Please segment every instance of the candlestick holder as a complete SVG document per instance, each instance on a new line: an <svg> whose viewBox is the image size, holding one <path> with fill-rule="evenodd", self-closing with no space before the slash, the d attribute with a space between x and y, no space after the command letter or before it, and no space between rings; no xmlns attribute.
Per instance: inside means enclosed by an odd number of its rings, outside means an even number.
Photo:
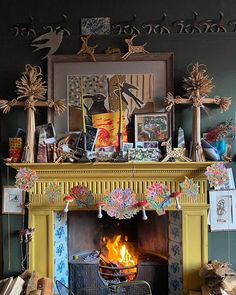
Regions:
<svg viewBox="0 0 236 295"><path fill-rule="evenodd" d="M114 162L126 162L128 161L127 158L125 158L123 154L122 141L122 134L120 131L118 134L118 140L119 144L118 146L118 150L114 158Z"/></svg>
<svg viewBox="0 0 236 295"><path fill-rule="evenodd" d="M82 157L76 162L81 163L91 162L91 161L87 156L87 141L86 132L82 131L81 134L81 135L83 138L83 143L84 149L83 147Z"/></svg>

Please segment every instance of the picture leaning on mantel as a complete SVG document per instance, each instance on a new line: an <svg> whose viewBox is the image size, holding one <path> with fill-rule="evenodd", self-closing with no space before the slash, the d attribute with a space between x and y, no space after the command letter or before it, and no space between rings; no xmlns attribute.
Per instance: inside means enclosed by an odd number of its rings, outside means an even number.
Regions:
<svg viewBox="0 0 236 295"><path fill-rule="evenodd" d="M82 123L80 97L81 99L81 78L83 82L83 88L84 104L87 114L91 116L98 113L113 112L119 111L118 91L115 87L118 78L121 86L121 90L123 97L123 108L126 112L127 122L131 119L131 115L137 113L143 113L164 112L163 100L168 92L173 90L173 53L148 53L146 54L135 54L131 56L125 62L121 58L122 54L97 54L95 63L88 56L68 55L60 55L50 56L48 60L48 98L53 99L64 99L67 107L67 111L59 117L54 117L52 113L49 113L49 120L54 123L57 134L63 134L73 132L80 131ZM172 122L172 112L169 115L169 122Z"/></svg>

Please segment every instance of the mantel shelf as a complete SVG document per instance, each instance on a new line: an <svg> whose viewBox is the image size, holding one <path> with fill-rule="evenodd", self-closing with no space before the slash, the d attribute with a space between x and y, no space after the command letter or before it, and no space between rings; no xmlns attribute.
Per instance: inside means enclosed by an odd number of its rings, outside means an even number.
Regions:
<svg viewBox="0 0 236 295"><path fill-rule="evenodd" d="M168 186L171 191L181 191L180 183L184 181L185 177L192 178L196 181L199 187L199 195L197 199L193 200L184 196L179 199L183 206L207 206L207 181L204 173L207 167L214 162L132 162L116 163L100 162L98 163L12 163L7 165L17 170L26 166L35 171L39 177L30 193L31 206L48 210L52 210L64 207L63 197L70 192L71 188L76 185L83 185L89 188L92 192L95 199L95 203L102 199L105 193L118 187L123 188L130 188L136 195L139 200L144 199L146 189L152 182L157 181L163 182ZM49 204L45 190L49 182L57 181L62 184L62 196L59 197L54 204ZM76 209L76 204L73 208Z"/></svg>

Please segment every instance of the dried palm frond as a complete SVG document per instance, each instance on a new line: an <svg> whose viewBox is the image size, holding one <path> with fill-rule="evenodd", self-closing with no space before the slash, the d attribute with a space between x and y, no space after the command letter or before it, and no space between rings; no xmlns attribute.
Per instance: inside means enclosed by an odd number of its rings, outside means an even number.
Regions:
<svg viewBox="0 0 236 295"><path fill-rule="evenodd" d="M5 115L6 113L10 112L12 106L13 106L18 102L16 101L18 100L14 99L10 101L1 99L0 102L0 108Z"/></svg>
<svg viewBox="0 0 236 295"><path fill-rule="evenodd" d="M174 95L173 97L172 93L168 92L167 95L168 96L164 99L164 103L166 111L169 112L172 108L174 106L175 102Z"/></svg>
<svg viewBox="0 0 236 295"><path fill-rule="evenodd" d="M206 73L206 69L205 65L196 63L192 67L189 77L183 79L183 87L186 92L187 96L195 95L197 91L198 91L200 95L203 95L211 92L214 86L212 82L213 78L209 78L209 77Z"/></svg>
<svg viewBox="0 0 236 295"><path fill-rule="evenodd" d="M220 98L219 106L220 108L221 113L223 113L223 112L228 110L231 104L231 98L229 97L222 97L224 98Z"/></svg>
<svg viewBox="0 0 236 295"><path fill-rule="evenodd" d="M46 102L47 106L50 108L54 108L55 112L59 115L63 113L64 112L66 108L65 104L63 100L58 100L54 101L50 99L49 98Z"/></svg>
<svg viewBox="0 0 236 295"><path fill-rule="evenodd" d="M42 77L41 68L37 66L32 66L28 64L25 67L25 72L22 73L23 75L20 80L16 81L16 86L17 90L16 91L19 96L16 98L19 99L32 96L33 98L37 99L41 99L45 98L45 96L47 89L45 85L45 81L42 81Z"/></svg>

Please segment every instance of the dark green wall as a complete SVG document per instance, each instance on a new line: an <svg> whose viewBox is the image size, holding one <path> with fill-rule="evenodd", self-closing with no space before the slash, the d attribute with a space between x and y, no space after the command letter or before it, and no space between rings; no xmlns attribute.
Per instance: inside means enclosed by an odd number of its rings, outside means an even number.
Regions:
<svg viewBox="0 0 236 295"><path fill-rule="evenodd" d="M13 0L0 2L0 96L10 98L15 97L15 80L19 78L21 73L24 69L25 64L40 65L46 75L46 61L41 61L42 52L33 53L29 43L33 38L22 37L14 37L9 29L13 24L27 21L31 14L35 20L35 28L38 34L43 34L42 26L60 20L63 13L69 17L66 26L71 32L71 37L66 36L57 54L74 54L80 49L80 17L103 16L110 16L112 22L130 19L132 14L136 13L140 23L148 20L159 19L163 10L167 13L169 22L179 19L191 19L193 9L199 13L200 19L217 18L220 10L224 12L226 20L236 19L236 2L232 0L197 0L187 1L183 0L173 1L169 0L157 1L153 0L141 1L132 0L126 1L111 0L89 1L70 0L64 1L47 0L35 1L24 0L20 1ZM155 36L143 35L138 37L137 42L148 42L147 49L152 52L174 52L175 58L175 94L183 94L181 87L181 80L186 74L186 68L188 64L198 61L207 65L209 75L213 77L215 86L212 94L222 96L232 96L232 103L231 110L221 115L217 107L208 107L207 112L202 112L202 132L219 122L232 118L235 124L236 84L236 60L235 56L236 42L236 33L231 32L227 33L187 34L174 34L162 36ZM2 268L4 276L20 271L19 255L20 251L17 232L22 227L22 218L10 216L11 252L11 266L8 270L8 221L7 216L1 216L1 236L3 249L0 254L0 260L3 259ZM228 261L229 252L231 247L231 261L236 270L236 252L234 251L236 244L236 232L224 233L209 233L209 258ZM6 156L8 137L14 136L17 127L25 127L25 113L21 110L14 110L8 115L0 115L1 140L0 153ZM185 129L187 140L191 138L191 112L189 107L177 107L175 125L177 129L180 125ZM94 37L94 44L99 44L98 52L103 52L106 47L119 47L125 50L123 36L116 36ZM46 114L38 111L36 115L37 122L46 122ZM2 184L6 184L6 167L1 166ZM235 155L235 143L232 150Z"/></svg>

